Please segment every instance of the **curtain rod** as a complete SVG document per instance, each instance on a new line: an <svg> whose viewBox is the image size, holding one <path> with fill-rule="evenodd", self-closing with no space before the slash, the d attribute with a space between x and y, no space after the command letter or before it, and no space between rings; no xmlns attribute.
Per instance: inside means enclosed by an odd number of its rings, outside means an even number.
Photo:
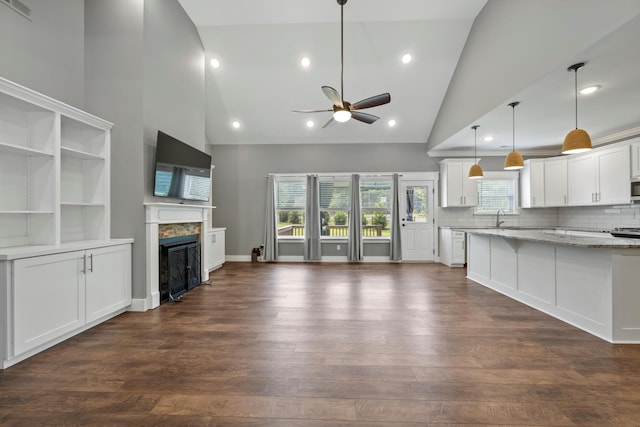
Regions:
<svg viewBox="0 0 640 427"><path fill-rule="evenodd" d="M281 173L270 173L265 176L266 179L270 176L279 177L305 177L308 175L316 175L320 177L331 177L346 176L350 176L357 173L361 176L391 177L395 173L378 173L356 172L342 172L338 173ZM398 173L399 176L403 176L404 174Z"/></svg>

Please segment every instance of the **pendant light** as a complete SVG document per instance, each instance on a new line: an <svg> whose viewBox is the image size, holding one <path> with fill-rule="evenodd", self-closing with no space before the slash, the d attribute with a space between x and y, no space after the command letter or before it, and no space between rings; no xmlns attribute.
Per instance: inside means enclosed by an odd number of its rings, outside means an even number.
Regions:
<svg viewBox="0 0 640 427"><path fill-rule="evenodd" d="M575 129L571 131L566 135L562 148L562 154L573 154L588 151L592 149L591 139L588 133L584 130L578 128L577 121L577 100L578 96L577 83L577 71L585 65L585 63L578 63L569 67L566 71L573 71L575 76Z"/></svg>
<svg viewBox="0 0 640 427"><path fill-rule="evenodd" d="M504 170L516 170L524 168L524 163L522 155L519 152L515 151L515 108L520 102L513 102L507 105L512 108L513 112L513 134L512 138L513 144L512 152L511 152L506 156L504 164Z"/></svg>
<svg viewBox="0 0 640 427"><path fill-rule="evenodd" d="M474 130L474 164L470 167L468 175L469 179L479 179L483 178L483 169L479 166L477 158L477 129L480 125L475 125L470 128Z"/></svg>

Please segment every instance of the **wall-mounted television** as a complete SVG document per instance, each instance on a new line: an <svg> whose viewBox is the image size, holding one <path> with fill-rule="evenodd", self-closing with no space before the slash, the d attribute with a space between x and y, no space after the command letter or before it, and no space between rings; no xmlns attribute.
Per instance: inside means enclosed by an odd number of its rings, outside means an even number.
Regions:
<svg viewBox="0 0 640 427"><path fill-rule="evenodd" d="M154 196L174 198L186 200L203 201L209 201L211 178L211 156L165 133L158 131L157 138L154 186Z"/></svg>

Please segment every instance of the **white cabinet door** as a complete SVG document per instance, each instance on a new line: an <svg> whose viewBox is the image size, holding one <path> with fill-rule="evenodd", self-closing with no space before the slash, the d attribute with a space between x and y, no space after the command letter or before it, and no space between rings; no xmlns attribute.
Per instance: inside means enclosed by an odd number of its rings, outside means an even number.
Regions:
<svg viewBox="0 0 640 427"><path fill-rule="evenodd" d="M631 144L631 177L636 180L640 178L640 141L636 141Z"/></svg>
<svg viewBox="0 0 640 427"><path fill-rule="evenodd" d="M477 180L468 179L468 173L469 169L474 163L473 161L463 160L458 161L444 160L440 162L441 166L441 185L442 183L441 194L442 198L441 203L441 207L470 207L477 206L478 202Z"/></svg>
<svg viewBox="0 0 640 427"><path fill-rule="evenodd" d="M544 159L531 159L526 161L524 168L521 172L520 178L521 196L521 206L524 208L543 207L545 203L544 172Z"/></svg>
<svg viewBox="0 0 640 427"><path fill-rule="evenodd" d="M597 166L598 174L598 186L597 203L603 205L609 205L619 203L630 203L631 199L629 174L630 166L629 146L621 146L605 150L599 153Z"/></svg>
<svg viewBox="0 0 640 427"><path fill-rule="evenodd" d="M86 321L91 322L106 316L111 315L118 310L131 305L131 246L127 244L90 250L86 254Z"/></svg>
<svg viewBox="0 0 640 427"><path fill-rule="evenodd" d="M13 262L14 276L12 283L13 299L13 336L14 348L9 357L23 353L73 330L80 328L85 324L85 290L83 268L84 270L84 251L76 251L52 255L20 259Z"/></svg>
<svg viewBox="0 0 640 427"><path fill-rule="evenodd" d="M223 265L225 261L225 230L221 229L208 232L207 237L208 243L206 244L210 245L210 250L207 262L208 262L207 271L213 270Z"/></svg>
<svg viewBox="0 0 640 427"><path fill-rule="evenodd" d="M568 201L567 198L567 157L563 157L559 158L546 159L544 163L544 203L546 207L566 206Z"/></svg>
<svg viewBox="0 0 640 427"><path fill-rule="evenodd" d="M568 184L568 204L576 206L593 205L596 201L597 192L596 157L595 153L591 153L568 158L567 162Z"/></svg>

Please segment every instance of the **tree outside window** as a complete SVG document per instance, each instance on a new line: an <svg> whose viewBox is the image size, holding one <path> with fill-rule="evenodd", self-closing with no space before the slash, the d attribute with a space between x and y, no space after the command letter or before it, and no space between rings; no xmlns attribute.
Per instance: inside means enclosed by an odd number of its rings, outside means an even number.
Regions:
<svg viewBox="0 0 640 427"><path fill-rule="evenodd" d="M362 227L363 237L369 238L372 237L390 237L391 212L392 190L392 183L390 178L376 177L363 177L360 186L360 192L362 211Z"/></svg>
<svg viewBox="0 0 640 427"><path fill-rule="evenodd" d="M278 237L304 237L304 220L306 200L306 180L299 178L294 179L280 178L276 183L275 195L276 199L276 208Z"/></svg>

